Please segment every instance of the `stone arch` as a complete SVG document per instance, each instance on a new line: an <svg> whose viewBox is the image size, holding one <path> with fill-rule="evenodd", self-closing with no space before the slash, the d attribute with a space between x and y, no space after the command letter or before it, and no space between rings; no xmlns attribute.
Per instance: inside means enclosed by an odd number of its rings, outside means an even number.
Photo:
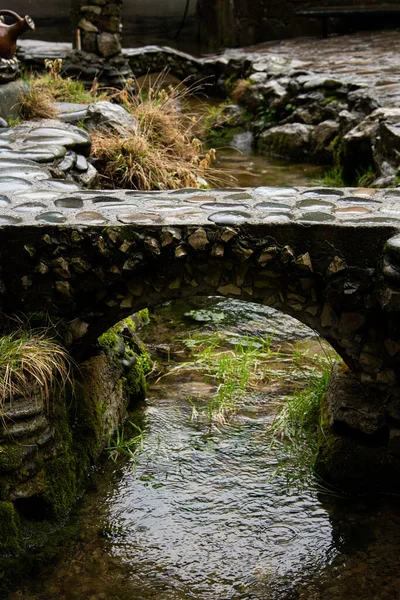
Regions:
<svg viewBox="0 0 400 600"><path fill-rule="evenodd" d="M382 283L380 273L380 258L384 244L390 235L386 228L367 230L354 228L350 237L346 228L315 226L307 229L297 224L221 226L215 224L167 226L144 225L75 228L71 226L28 227L5 231L2 240L4 293L2 310L6 313L42 311L67 323L66 342L77 357L86 355L100 334L125 317L143 308L152 306L173 298L216 294L268 305L290 315L315 330L332 345L352 371L365 382L394 383L397 378L400 345L398 341L398 312L387 310L382 304Z"/></svg>

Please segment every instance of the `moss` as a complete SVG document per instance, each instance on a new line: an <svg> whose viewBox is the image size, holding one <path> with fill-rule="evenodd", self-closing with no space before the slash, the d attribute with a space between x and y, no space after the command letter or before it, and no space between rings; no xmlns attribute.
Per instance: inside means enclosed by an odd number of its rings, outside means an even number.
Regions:
<svg viewBox="0 0 400 600"><path fill-rule="evenodd" d="M243 127L231 127L227 126L225 127L220 127L209 131L208 140L209 143L217 147L228 146L236 135L243 132Z"/></svg>
<svg viewBox="0 0 400 600"><path fill-rule="evenodd" d="M148 308L147 308L140 310L137 314L137 315L140 319L142 323L140 324L145 325L150 323L150 316Z"/></svg>
<svg viewBox="0 0 400 600"><path fill-rule="evenodd" d="M77 380L73 402L69 410L71 427L76 452L82 457L80 463L77 464L77 469L79 473L83 472L86 467L85 462L94 462L97 458L102 450L104 442L103 417L105 409L104 388L99 370L99 365L95 364L99 357L95 357L86 363L82 371L82 377L80 381ZM98 376L94 376L96 372Z"/></svg>
<svg viewBox="0 0 400 600"><path fill-rule="evenodd" d="M20 446L8 444L6 445L0 445L0 473L7 472L16 469L22 465L25 455L25 447Z"/></svg>
<svg viewBox="0 0 400 600"><path fill-rule="evenodd" d="M119 339L118 335L115 329L111 329L101 335L98 339L98 341L101 347L106 350L112 350L116 349Z"/></svg>
<svg viewBox="0 0 400 600"><path fill-rule="evenodd" d="M128 373L123 379L124 388L131 400L139 401L145 399L147 390L146 373L150 370L149 356L145 355L138 357L136 364L130 369Z"/></svg>
<svg viewBox="0 0 400 600"><path fill-rule="evenodd" d="M0 502L0 554L2 555L17 554L20 550L20 523L17 511L12 503L8 502Z"/></svg>
<svg viewBox="0 0 400 600"><path fill-rule="evenodd" d="M77 499L78 491L78 487L76 467L76 463L84 458L80 456L74 457L71 447L66 446L63 453L60 454L55 458L47 462L44 469L45 480L43 497L49 508L49 518L59 521L63 520L68 514Z"/></svg>
<svg viewBox="0 0 400 600"><path fill-rule="evenodd" d="M335 166L340 166L342 158L343 151L342 144L342 136L338 135L334 137L334 138L330 144L330 149L332 153L333 158L333 162Z"/></svg>
<svg viewBox="0 0 400 600"><path fill-rule="evenodd" d="M357 173L357 186L360 187L368 187L372 185L373 183L377 178L377 174L373 167L371 166L370 166Z"/></svg>
<svg viewBox="0 0 400 600"><path fill-rule="evenodd" d="M92 358L82 366L81 375L74 388L54 399L48 416L56 433L53 456L40 459L40 452L36 457L37 475L31 479L26 471L24 449L10 444L0 446L0 494L0 553L20 556L4 556L0 568L0 589L7 586L9 575L18 571L22 563L29 564L40 559L33 557L20 535L20 530L29 541L29 545L33 547L37 544L41 548L47 545L47 538L52 536L56 525L64 523L78 496L84 489L90 467L97 459L104 447L108 435L126 406L128 397L136 403L145 397L146 389L145 375L151 365L149 357L134 331L150 317L145 309L141 314L124 320L102 336L101 343L106 351ZM107 391L117 377L115 389L121 402L115 415L109 416L110 405ZM11 492L22 482L26 499L22 507L8 502ZM121 337L125 345L125 357L136 357L131 369L125 373L119 356ZM105 375L109 376L109 388L105 387ZM1 578L2 569L6 574Z"/></svg>

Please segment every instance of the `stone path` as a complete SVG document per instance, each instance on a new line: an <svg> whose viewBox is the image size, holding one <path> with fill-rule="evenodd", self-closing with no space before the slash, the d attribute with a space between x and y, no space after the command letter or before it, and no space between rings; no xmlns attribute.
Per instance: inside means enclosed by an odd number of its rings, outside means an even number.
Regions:
<svg viewBox="0 0 400 600"><path fill-rule="evenodd" d="M277 42L271 42L244 49L227 51L225 56L238 58L244 55L256 65L256 70L262 70L262 63L266 58L275 59L278 68L280 63L286 72L289 66L301 69L324 75L331 74L336 76L343 82L362 86L373 87L382 104L386 106L400 106L400 63L399 58L400 30L379 32L362 32L346 36L332 36L326 39L310 38L299 38Z"/></svg>
<svg viewBox="0 0 400 600"><path fill-rule="evenodd" d="M114 224L158 225L203 225L213 223L221 225L264 224L282 225L296 223L300 225L381 226L400 227L400 189L340 188L311 188L307 189L263 187L254 189L206 190L193 189L156 192L140 192L129 190L104 191L84 190L73 180L56 179L51 175L74 168L86 178L91 166L85 158L90 152L90 137L83 129L55 120L26 123L0 132L0 225L63 224L72 226Z"/></svg>

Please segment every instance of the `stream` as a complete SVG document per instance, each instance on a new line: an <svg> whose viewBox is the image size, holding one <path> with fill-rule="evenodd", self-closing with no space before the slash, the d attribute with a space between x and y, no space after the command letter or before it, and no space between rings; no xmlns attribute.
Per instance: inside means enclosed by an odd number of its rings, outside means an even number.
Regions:
<svg viewBox="0 0 400 600"><path fill-rule="evenodd" d="M271 339L274 349L294 349L298 354L323 352L324 348L312 330L268 307L218 298L198 298L190 301L175 301L158 307L143 335L153 357L169 374L153 381L145 404L129 417L144 431L141 447L135 456L106 461L95 475L96 484L83 498L71 517L76 533L66 538L54 563L45 567L37 577L22 584L9 600L261 600L329 600L333 598L352 600L393 600L400 597L400 576L398 572L400 537L400 514L386 499L369 503L362 498L352 500L319 492L314 486L301 489L288 484L287 473L277 471L277 455L270 449L271 435L269 427L285 397L293 391L289 364L282 365L283 375L276 381L270 377L244 398L237 413L224 423L211 424L205 420L194 419L188 398L205 400L215 393L212 383L200 373L173 371L186 357L184 340L222 332L227 345L254 336Z"/></svg>

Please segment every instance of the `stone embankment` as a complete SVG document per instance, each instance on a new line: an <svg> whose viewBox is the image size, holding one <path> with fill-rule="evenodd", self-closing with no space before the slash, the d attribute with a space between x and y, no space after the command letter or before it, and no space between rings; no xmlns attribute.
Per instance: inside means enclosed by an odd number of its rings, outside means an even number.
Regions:
<svg viewBox="0 0 400 600"><path fill-rule="evenodd" d="M73 385L63 393L54 393L49 405L45 405L38 386L33 386L30 397L10 397L1 408L2 426L0 430L0 569L7 576L0 583L0 595L10 572L19 575L15 556L27 550L26 539L29 528L29 546L34 546L46 527L51 531L63 521L84 487L90 467L97 460L107 441L124 420L127 409L146 395L143 363L145 350L134 333L141 320L130 318L105 334L91 350L91 358L80 364ZM34 217L37 210L45 210L47 223L62 223L63 219L53 202L60 191L71 198L61 205L77 208L85 202L72 199L70 195L77 192L84 194L82 187L89 187L97 181L97 171L87 160L91 147L90 135L85 131L59 119L24 123L12 128L0 130L0 207L11 207L11 197L15 193L19 199L14 216L3 214L0 223L6 226L23 224L27 215ZM78 319L73 323L58 323L58 335L69 328L73 335L85 335L86 326ZM62 103L58 105L61 118L74 120L81 107ZM46 309L43 305L35 314L35 320L41 327L47 324ZM84 106L87 123L98 118L99 108ZM110 127L118 107L111 106L108 114ZM78 270L85 269L85 262L77 257L75 265ZM93 219L93 214L87 213L82 217ZM38 269L45 275L45 263ZM10 268L16 267L12 256ZM63 269L63 259L58 266ZM24 284L30 286L27 278Z"/></svg>
<svg viewBox="0 0 400 600"><path fill-rule="evenodd" d="M382 187L397 186L400 144L400 72L396 52L400 42L400 35L396 30L382 33L360 34L322 40L294 40L267 44L248 49L227 50L224 54L198 59L169 48L151 46L124 50L123 54L136 77L167 68L180 78L190 77L192 81L207 84L206 92L230 97L230 101L216 122L216 127L223 131L227 139L244 128L253 134L253 144L258 152L334 165L345 183L352 185L362 183ZM67 57L72 48L67 44L52 44L22 40L18 54L24 64L42 69L44 58L64 58L67 70L71 67ZM101 72L93 68L93 78ZM71 72L77 73L75 64Z"/></svg>

